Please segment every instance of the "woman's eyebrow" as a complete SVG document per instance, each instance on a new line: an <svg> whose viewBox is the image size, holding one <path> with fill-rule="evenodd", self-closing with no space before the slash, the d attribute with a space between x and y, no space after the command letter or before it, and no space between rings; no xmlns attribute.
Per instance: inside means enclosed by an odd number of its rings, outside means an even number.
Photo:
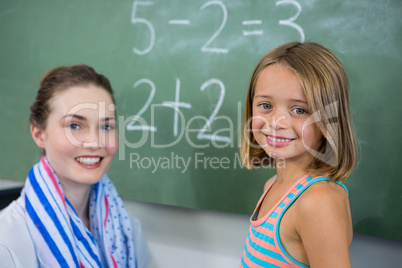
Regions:
<svg viewBox="0 0 402 268"><path fill-rule="evenodd" d="M86 117L80 115L74 114L66 114L68 115L64 115L61 119L63 119L67 117L72 117L80 120L84 120L85 122L86 118Z"/></svg>
<svg viewBox="0 0 402 268"><path fill-rule="evenodd" d="M114 116L109 117L103 118L102 117L101 121L107 121L116 120Z"/></svg>

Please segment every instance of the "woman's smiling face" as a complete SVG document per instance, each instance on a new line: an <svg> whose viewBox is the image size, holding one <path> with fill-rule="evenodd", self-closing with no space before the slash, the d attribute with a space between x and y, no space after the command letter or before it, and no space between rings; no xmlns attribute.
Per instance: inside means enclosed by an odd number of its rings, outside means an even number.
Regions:
<svg viewBox="0 0 402 268"><path fill-rule="evenodd" d="M107 91L100 87L90 84L81 86L74 86L58 92L50 99L49 104L50 112L47 121L45 129L40 129L34 126L31 127L31 132L34 140L39 147L44 149L48 160L52 168L60 180L65 183L80 184L92 184L97 183L106 172L110 166L118 148L115 113L114 104L110 95Z"/></svg>

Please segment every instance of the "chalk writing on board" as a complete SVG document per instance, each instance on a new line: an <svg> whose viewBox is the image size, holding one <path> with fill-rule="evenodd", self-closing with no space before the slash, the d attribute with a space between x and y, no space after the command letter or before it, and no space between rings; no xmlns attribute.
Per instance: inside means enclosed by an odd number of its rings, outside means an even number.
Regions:
<svg viewBox="0 0 402 268"><path fill-rule="evenodd" d="M201 129L197 136L198 139L205 139L213 141L230 142L230 138L225 136L221 136L214 133L213 135L209 134L205 134L206 131L212 122L213 122L217 119L216 116L220 109L222 105L224 99L225 93L225 87L223 83L218 79L211 79L207 81L201 86L201 91L203 91L208 87L213 84L217 84L219 86L220 90L220 94L218 102L215 108L205 124Z"/></svg>
<svg viewBox="0 0 402 268"><path fill-rule="evenodd" d="M243 29L243 34L244 36L255 35L261 35L263 34L263 30L244 31ZM260 20L248 20L246 21L242 21L242 25L261 25L262 23L262 21Z"/></svg>
<svg viewBox="0 0 402 268"><path fill-rule="evenodd" d="M161 104L164 106L173 107L175 111L174 116L174 122L173 133L176 138L178 134L178 124L179 108L185 108L189 109L192 107L190 103L181 102L179 101L180 89L180 80L178 79L176 79L176 84L175 101L173 102L168 102L166 101Z"/></svg>
<svg viewBox="0 0 402 268"><path fill-rule="evenodd" d="M210 79L202 84L200 88L201 91L205 91L209 87L213 85L218 85L219 89L219 99L209 118L201 116L196 116L189 120L188 125L189 125L195 120L199 119L205 121L205 123L196 136L198 140L208 140L229 143L232 139L227 136L217 135L217 133L211 134L207 134L206 131L210 129L213 122L220 119L228 119L224 117L217 116L223 102L225 95L225 87L223 82L218 79ZM134 88L137 88L141 84L148 84L151 89L148 99L144 105L136 115L127 123L126 130L131 131L146 131L155 132L157 131L157 127L147 124L141 116L150 106L155 94L156 90L155 84L151 80L143 78L134 83ZM174 102L168 101L164 101L161 105L155 104L153 108L161 106L174 108L173 136L177 137L178 133L179 119L179 115L184 120L182 115L179 109L182 108L191 109L192 105L189 103L180 101L180 80L176 78L175 100ZM231 121L227 120L231 126L233 128ZM184 124L182 121L182 128Z"/></svg>
<svg viewBox="0 0 402 268"><path fill-rule="evenodd" d="M202 52L209 53L216 53L227 54L230 50L227 48L222 48L214 47L212 44L218 37L225 28L228 18L228 11L226 5L220 1L208 1L200 7L200 12L204 11L207 8L212 6L221 10L223 15L219 19L221 20L219 26L205 42L200 49ZM153 25L149 20L137 16L137 9L141 6L153 6L153 1L140 1L134 0L131 16L131 24L144 24L149 32L150 36L148 45L146 48L140 49L136 47L133 48L133 52L138 55L145 55L151 52L155 43L155 30ZM305 36L303 28L295 22L301 13L302 12L302 8L299 2L295 0L280 0L276 2L276 6L293 6L297 9L296 13L293 17L279 20L277 24L293 28L299 33L301 42L304 42ZM264 34L264 30L260 27L253 30L242 30L243 36L256 36ZM190 25L192 21L185 19L171 19L166 22L170 25ZM242 21L243 27L249 28L257 25L262 25L263 21L258 19L253 20L246 20Z"/></svg>
<svg viewBox="0 0 402 268"><path fill-rule="evenodd" d="M153 126L149 126L143 122L138 122L142 124L138 125L135 125L135 123L142 119L141 116L148 108L151 103L153 99L155 94L156 88L154 84L151 80L147 79L140 79L134 84L134 88L137 88L139 85L144 83L149 85L151 87L151 91L149 96L145 104L129 123L127 124L126 129L130 131L141 130L149 131L154 132L158 129L157 128Z"/></svg>
<svg viewBox="0 0 402 268"><path fill-rule="evenodd" d="M190 24L190 21L188 20L169 20L168 23L171 24L186 25Z"/></svg>
<svg viewBox="0 0 402 268"><path fill-rule="evenodd" d="M138 18L136 15L137 7L141 5L144 6L148 6L153 5L153 2L147 1L134 1L133 3L133 7L131 17L131 23L133 24L140 23L145 24L148 28L150 32L150 42L147 48L140 50L136 48L133 48L133 52L136 54L140 55L144 55L150 52L152 49L154 45L155 39L155 31L153 25L147 20L143 18Z"/></svg>
<svg viewBox="0 0 402 268"><path fill-rule="evenodd" d="M289 19L285 20L280 20L279 23L280 25L284 25L289 26L297 30L299 33L301 37L301 42L304 42L305 38L303 29L297 24L293 22L298 18L302 10L301 6L297 1L293 0L282 0L277 2L276 3L277 6L281 5L290 4L296 6L298 10L296 15Z"/></svg>
<svg viewBox="0 0 402 268"><path fill-rule="evenodd" d="M198 140L210 140L214 145L220 147L215 142L228 143L234 139L230 136L217 135L234 128L231 120L227 120L228 116L218 115L223 103L225 96L225 85L220 79L216 78L209 79L201 85L200 90L204 92L218 88L219 98L208 118L200 115L192 118L185 124L185 119L180 109L193 109L191 103L180 101L180 79L176 79L176 85L174 101L164 101L160 104L152 104L156 91L155 85L150 79L143 78L134 83L134 89L143 84L148 85L151 89L147 100L139 112L127 123L126 130L131 131L142 131L157 132L157 127L153 125L153 121L149 125L141 116L150 108L152 116L156 107L168 107L173 108L173 136L178 137L180 128L180 139L183 134L182 129L190 126L193 121L198 120L202 120L205 122L200 129L193 129L186 131L186 135L190 132L198 132L196 136ZM228 10L225 4L221 1L208 1L199 7L199 12L205 12L205 10L213 8L219 10L221 15L217 17L220 23L218 28L212 30L209 37L199 49L205 53L212 53L229 54L229 48L215 47L213 44L225 28L228 20ZM144 48L133 47L133 52L138 55L142 56L151 52L154 46L156 37L154 26L150 20L142 17L138 16L138 8L154 7L154 2L150 1L140 1L134 0L131 15L131 23L144 26L149 33L149 40ZM295 13L292 17L280 19L278 25L289 27L296 30L300 36L300 41L304 41L305 37L303 28L295 22L303 10L301 6L296 0L279 0L275 2L276 8L296 8ZM260 36L264 34L263 24L263 20L258 19L241 20L241 24L243 28L242 33L243 37L252 36ZM211 126L218 120L226 120L231 129L221 129L211 134ZM168 25L192 25L193 22L185 18L167 18Z"/></svg>
<svg viewBox="0 0 402 268"><path fill-rule="evenodd" d="M217 5L222 9L223 13L223 17L222 22L219 28L218 29L206 43L202 46L201 51L207 52L220 53L228 53L229 49L216 48L208 47L215 39L220 33L223 29L226 23L227 19L227 10L225 6L222 2L218 1L209 1L202 6L201 9L202 10L207 7L211 5Z"/></svg>

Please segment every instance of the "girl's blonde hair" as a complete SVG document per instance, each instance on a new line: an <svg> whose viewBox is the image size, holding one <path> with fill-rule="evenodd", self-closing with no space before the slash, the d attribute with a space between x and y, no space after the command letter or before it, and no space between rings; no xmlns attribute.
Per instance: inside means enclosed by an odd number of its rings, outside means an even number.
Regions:
<svg viewBox="0 0 402 268"><path fill-rule="evenodd" d="M271 64L280 64L292 70L298 78L304 91L311 114L306 123L316 125L323 135L324 140L318 152L310 148L306 149L315 156L305 172L316 175L325 175L334 180L344 181L354 168L357 158L356 140L352 125L349 107L349 93L347 76L340 62L330 50L319 44L311 42L302 43L293 42L279 46L264 56L257 64L251 78L246 99L241 148L241 156L244 165L250 169L256 166L263 166L274 162L257 143L251 130L253 100L257 80L261 72Z"/></svg>

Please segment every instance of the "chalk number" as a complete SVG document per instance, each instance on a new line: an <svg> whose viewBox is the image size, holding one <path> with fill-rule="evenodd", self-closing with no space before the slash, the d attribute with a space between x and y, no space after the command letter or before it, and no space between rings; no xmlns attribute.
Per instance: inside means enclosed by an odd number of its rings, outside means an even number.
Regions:
<svg viewBox="0 0 402 268"><path fill-rule="evenodd" d="M145 26L149 29L150 33L150 40L149 44L146 48L141 50L135 47L133 48L133 52L136 54L140 55L144 55L150 52L152 49L154 45L155 39L155 31L153 25L147 20L143 18L138 18L136 15L138 5L139 6L148 6L153 5L153 2L149 1L134 1L133 3L133 7L131 17L131 23L134 24L140 23L145 24Z"/></svg>

